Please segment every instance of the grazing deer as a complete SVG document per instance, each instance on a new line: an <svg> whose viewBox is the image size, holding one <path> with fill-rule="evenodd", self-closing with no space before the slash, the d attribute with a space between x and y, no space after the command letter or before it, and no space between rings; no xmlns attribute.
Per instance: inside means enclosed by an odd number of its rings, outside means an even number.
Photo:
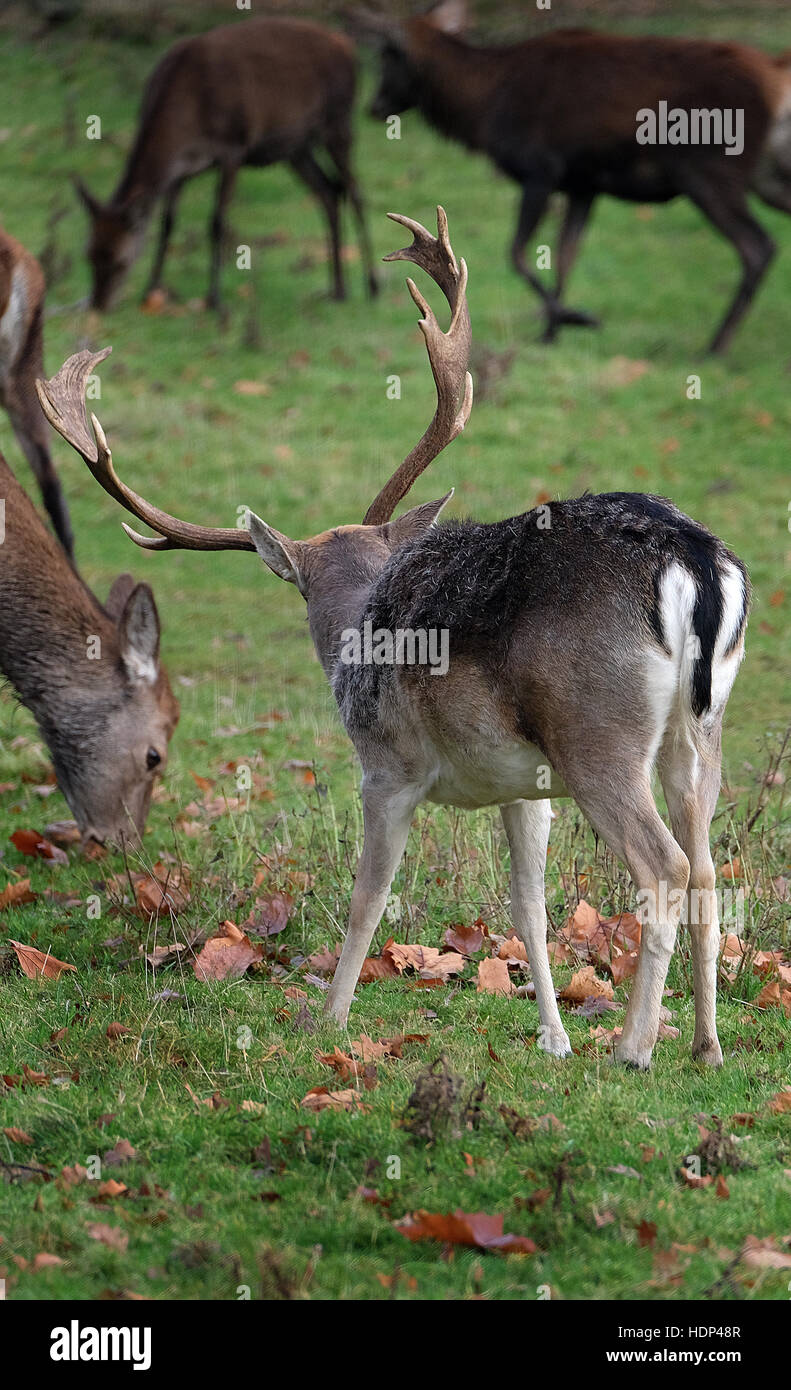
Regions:
<svg viewBox="0 0 791 1390"><path fill-rule="evenodd" d="M208 306L220 306L220 268L226 213L240 167L286 161L321 203L328 221L333 296L344 298L339 212L342 196L348 197L355 215L369 290L376 290L362 201L351 167L352 116L355 88L355 52L349 39L310 22L263 18L223 27L175 43L156 67L145 88L137 133L120 183L108 202L102 205L79 181L76 187L92 221L88 255L92 268L92 306L107 309L141 249L143 234L157 201L164 200L160 236L146 294L158 289L178 201L184 182L207 169L217 169L217 191L209 229L211 253ZM317 149L329 156L333 171L328 173L316 155Z"/></svg>
<svg viewBox="0 0 791 1390"><path fill-rule="evenodd" d="M83 842L136 841L142 834L155 781L165 767L169 740L178 718L178 706L159 660L159 617L150 587L121 574L103 606L79 577L0 454L3 529L0 547L0 669L33 715L51 755L58 783L75 817ZM77 355L92 370L107 352ZM42 389L58 394L64 381L63 371Z"/></svg>
<svg viewBox="0 0 791 1390"><path fill-rule="evenodd" d="M352 895L349 927L326 1007L342 1025L407 839L412 814L422 801L472 808L499 803L511 852L511 913L531 965L540 1017L539 1046L558 1057L571 1050L557 1007L547 958L544 871L552 795L571 796L630 872L642 899L642 947L618 1054L623 1061L647 1068L658 1031L663 988L688 887L702 900L702 923L692 929L696 1021L693 1052L706 1063L722 1062L714 1015L719 934L708 833L719 787L721 721L742 653L749 590L745 569L720 540L659 497L618 493L562 501L495 523L436 522L451 493L390 520L394 509L429 463L464 428L472 405L465 261L454 258L443 210L438 208L438 239L408 218L390 214L413 234L413 244L385 259L413 261L439 283L453 314L446 334L413 281L406 281L419 310L438 398L435 415L425 434L371 504L362 525L342 525L303 541L292 540L249 512L247 531L191 525L157 509L119 480L98 421L93 420L96 443L84 432L76 369L59 398L60 427L108 493L159 534L150 539L124 527L137 544L153 549L255 549L274 574L296 585L306 601L311 636L362 764L364 846ZM448 634L447 674L420 659L420 634ZM672 835L657 812L650 784L655 763L669 804ZM359 657L371 637L371 660Z"/></svg>
<svg viewBox="0 0 791 1390"><path fill-rule="evenodd" d="M710 352L723 352L750 304L776 249L773 241L749 209L748 196L752 191L773 207L791 213L791 71L755 48L695 39L614 36L578 29L560 30L508 47L474 47L459 36L465 20L463 0L446 0L428 14L405 21L370 12L355 12L355 25L382 42L381 78L370 113L383 119L416 106L441 133L485 154L522 188L518 222L511 246L511 264L541 298L545 323L544 342L553 340L561 324L598 326L597 318L562 303L565 287L596 197L603 194L629 201L661 203L685 195L734 247L742 265L737 291L710 343ZM556 189L568 197L555 264L555 285L550 289L530 265L528 245ZM725 119L743 120L743 150L734 131L732 143L640 143L660 135L668 134L659 117L675 114L673 138L687 133L712 139Z"/></svg>
<svg viewBox="0 0 791 1390"><path fill-rule="evenodd" d="M0 227L0 402L8 413L17 439L35 475L55 531L69 558L73 559L73 537L68 510L50 452L49 431L35 392L35 381L43 372L43 312L45 281L41 266L30 252Z"/></svg>

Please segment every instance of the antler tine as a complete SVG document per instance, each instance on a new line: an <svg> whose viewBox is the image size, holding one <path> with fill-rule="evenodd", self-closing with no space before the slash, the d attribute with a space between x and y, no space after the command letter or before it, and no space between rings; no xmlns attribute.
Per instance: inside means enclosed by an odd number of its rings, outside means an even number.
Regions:
<svg viewBox="0 0 791 1390"><path fill-rule="evenodd" d="M155 507L120 480L114 469L111 452L101 425L95 415L91 414L89 431L85 406L85 385L94 368L112 352L109 347L98 353L83 350L69 358L50 381L36 380L36 388L43 412L50 423L81 456L98 483L129 512L159 533L154 537L142 536L124 523L127 534L140 546L147 549L254 550L255 546L247 531L239 528L210 528L185 522Z"/></svg>
<svg viewBox="0 0 791 1390"><path fill-rule="evenodd" d="M457 262L449 238L447 218L443 207L437 206L437 237L417 222L401 214L388 213L390 218L407 229L413 236L412 245L385 256L384 261L408 260L422 268L441 288L451 308L451 324L444 334L432 309L412 279L407 279L408 290L422 315L419 326L425 337L429 360L437 391L437 407L431 423L419 442L399 467L368 509L364 519L366 525L382 524L390 519L395 508L429 464L465 427L472 408L473 384L467 365L471 342L471 329L466 297L467 267L463 258Z"/></svg>

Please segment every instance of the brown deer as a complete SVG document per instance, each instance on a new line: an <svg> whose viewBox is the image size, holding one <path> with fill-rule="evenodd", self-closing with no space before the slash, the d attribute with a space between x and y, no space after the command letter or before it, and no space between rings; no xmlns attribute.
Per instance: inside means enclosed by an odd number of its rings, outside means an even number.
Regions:
<svg viewBox="0 0 791 1390"><path fill-rule="evenodd" d="M511 852L511 913L531 965L540 1019L539 1045L558 1057L570 1051L558 1009L547 958L544 872L552 795L573 797L600 836L627 865L641 898L642 947L618 1054L622 1061L647 1068L657 1035L664 984L679 922L690 899L696 1018L693 1052L706 1063L721 1063L714 1010L719 932L708 832L719 788L721 718L743 651L749 584L743 567L720 540L660 497L618 493L560 501L494 524L436 521L450 494L391 519L394 508L439 451L464 428L472 405L465 263L454 258L442 208L438 210L438 239L407 218L395 216L413 235L412 245L385 259L413 261L439 283L452 309L447 334L411 279L407 283L419 310L439 400L427 432L371 503L362 525L342 525L306 540L294 541L248 512L248 531L192 525L160 511L119 480L96 421L97 446L80 434L68 435L106 491L158 533L151 539L125 528L137 543L151 549L255 549L274 574L295 585L306 600L310 633L362 766L364 845L352 896L348 930L326 1008L344 1025L356 983L404 849L412 816L422 801L469 808L499 804ZM670 810L672 835L657 811L650 784L656 763ZM73 397L62 402L62 414L77 417L77 374L72 372ZM432 634L445 648L445 661L432 660Z"/></svg>
<svg viewBox="0 0 791 1390"><path fill-rule="evenodd" d="M2 537L0 541L0 669L34 717L52 758L57 780L77 822L84 843L124 840L133 844L142 834L155 781L166 765L169 740L178 718L178 706L159 658L159 618L150 587L123 574L113 584L107 603L103 606L78 575L0 455ZM41 389L57 399L70 382L69 366ZM82 381L107 354L82 353L77 356ZM62 423L44 393L41 399L57 429Z"/></svg>
<svg viewBox="0 0 791 1390"><path fill-rule="evenodd" d="M145 89L137 133L120 183L107 203L101 203L80 183L76 186L92 222L88 254L92 269L92 305L101 311L110 305L140 251L145 228L159 199L164 203L159 241L146 293L158 290L180 193L186 181L208 169L217 169L217 189L209 230L211 251L208 306L219 309L221 256L226 214L240 167L286 161L322 204L329 227L332 293L339 300L345 294L340 239L340 201L348 196L356 219L368 286L373 294L376 288L362 201L351 166L352 116L355 88L354 47L346 37L309 22L265 18L225 26L175 43L153 71ZM329 173L316 155L321 150L333 167Z"/></svg>
<svg viewBox="0 0 791 1390"><path fill-rule="evenodd" d="M459 35L466 21L463 0L447 0L423 16L405 20L363 11L355 11L354 24L382 44L380 83L370 113L383 119L415 107L443 134L485 154L522 188L520 210L511 248L511 264L541 298L545 325L544 341L551 341L562 324L598 326L597 318L562 303L565 287L596 197L603 194L629 201L661 203L685 195L734 247L742 265L737 291L710 343L710 352L723 352L750 304L776 249L773 241L749 209L748 196L752 191L773 207L791 213L791 72L780 62L744 45L693 39L613 36L579 29L560 30L508 47L473 47ZM528 245L556 189L568 198L555 261L555 284L551 289L529 264Z"/></svg>
<svg viewBox="0 0 791 1390"><path fill-rule="evenodd" d="M43 272L37 259L23 246L0 227L0 403L8 412L14 432L39 484L43 500L57 536L69 557L73 559L73 538L68 509L50 452L50 433L36 396L35 380L43 374L43 323L45 284Z"/></svg>

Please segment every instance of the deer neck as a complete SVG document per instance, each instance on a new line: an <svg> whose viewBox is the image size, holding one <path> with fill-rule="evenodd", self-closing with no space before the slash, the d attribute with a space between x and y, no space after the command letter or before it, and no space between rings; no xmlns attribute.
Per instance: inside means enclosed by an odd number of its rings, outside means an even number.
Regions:
<svg viewBox="0 0 791 1390"><path fill-rule="evenodd" d="M324 590L312 601L308 599L308 622L315 649L327 677L331 682L343 642L346 630L359 628L373 585L371 581L358 587L333 587L331 591Z"/></svg>
<svg viewBox="0 0 791 1390"><path fill-rule="evenodd" d="M472 148L480 148L483 142L483 121L498 77L497 50L475 48L464 42L437 32L428 25L416 23L413 30L415 39L411 52L421 77L418 105L425 117L445 135Z"/></svg>
<svg viewBox="0 0 791 1390"><path fill-rule="evenodd" d="M168 141L163 130L156 131L154 123L144 121L137 134L120 181L111 199L111 205L134 214L140 222L146 222L150 217L158 200L173 181L172 171L173 163Z"/></svg>

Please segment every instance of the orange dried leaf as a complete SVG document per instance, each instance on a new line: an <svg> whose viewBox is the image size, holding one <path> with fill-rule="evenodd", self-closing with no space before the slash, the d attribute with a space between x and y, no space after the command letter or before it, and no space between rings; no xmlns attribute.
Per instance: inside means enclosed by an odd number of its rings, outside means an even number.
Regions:
<svg viewBox="0 0 791 1390"><path fill-rule="evenodd" d="M36 948L10 939L10 944L15 950L19 964L24 974L29 978L34 979L42 976L46 978L58 979L64 971L76 971L76 966L61 961L49 954L45 954Z"/></svg>
<svg viewBox="0 0 791 1390"><path fill-rule="evenodd" d="M488 992L508 996L515 994L515 987L509 975L507 961L498 957L489 957L479 962L478 971L477 992Z"/></svg>

